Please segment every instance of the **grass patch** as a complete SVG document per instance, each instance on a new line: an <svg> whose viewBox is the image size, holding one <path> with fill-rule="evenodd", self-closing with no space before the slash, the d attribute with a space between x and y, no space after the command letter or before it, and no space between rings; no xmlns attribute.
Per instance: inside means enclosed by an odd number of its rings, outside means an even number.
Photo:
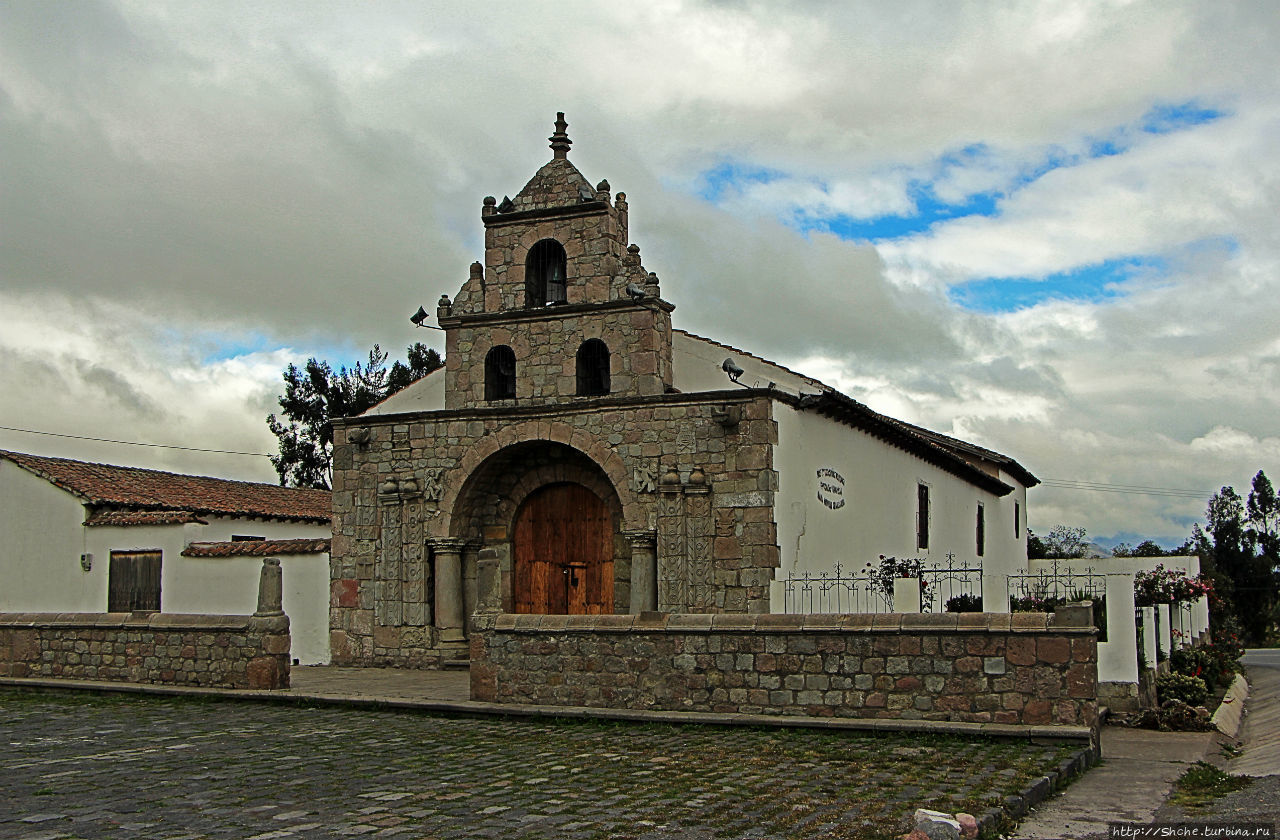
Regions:
<svg viewBox="0 0 1280 840"><path fill-rule="evenodd" d="M1175 790L1170 801L1184 808L1191 810L1209 805L1216 799L1229 793L1243 789L1252 783L1252 779L1248 777L1230 775L1205 761L1197 761L1176 781Z"/></svg>

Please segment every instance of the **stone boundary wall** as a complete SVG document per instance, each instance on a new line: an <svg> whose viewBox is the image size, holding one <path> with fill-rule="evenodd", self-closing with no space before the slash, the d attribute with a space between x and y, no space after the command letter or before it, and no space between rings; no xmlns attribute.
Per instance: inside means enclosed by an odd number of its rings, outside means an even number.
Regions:
<svg viewBox="0 0 1280 840"><path fill-rule="evenodd" d="M289 620L285 615L262 616L143 613L0 614L0 677L55 678L245 689L278 689L290 686L290 643Z"/></svg>
<svg viewBox="0 0 1280 840"><path fill-rule="evenodd" d="M1087 608L1063 609L1058 614L1028 613L801 615L662 614L578 616L496 614L473 617L471 695L477 701L595 707L1033 725L1097 726L1096 634Z"/></svg>

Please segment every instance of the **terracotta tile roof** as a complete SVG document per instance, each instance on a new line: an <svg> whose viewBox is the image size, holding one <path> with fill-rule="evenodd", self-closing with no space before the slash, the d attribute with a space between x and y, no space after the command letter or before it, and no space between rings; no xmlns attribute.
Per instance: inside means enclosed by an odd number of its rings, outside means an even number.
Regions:
<svg viewBox="0 0 1280 840"><path fill-rule="evenodd" d="M100 510L90 513L83 524L90 527L101 526L127 527L132 526L185 524L190 523L208 524L206 520L189 511L140 511L118 510Z"/></svg>
<svg viewBox="0 0 1280 840"><path fill-rule="evenodd" d="M127 511L169 511L232 516L245 516L284 520L322 522L331 519L331 491L280 487L276 485L245 482L54 458L0 450L0 456L78 497L87 505L100 509L117 509Z"/></svg>
<svg viewBox="0 0 1280 840"><path fill-rule="evenodd" d="M182 551L182 556L191 557L273 556L278 555L328 553L330 549L330 539L305 538L304 539L246 540L223 542L193 542Z"/></svg>

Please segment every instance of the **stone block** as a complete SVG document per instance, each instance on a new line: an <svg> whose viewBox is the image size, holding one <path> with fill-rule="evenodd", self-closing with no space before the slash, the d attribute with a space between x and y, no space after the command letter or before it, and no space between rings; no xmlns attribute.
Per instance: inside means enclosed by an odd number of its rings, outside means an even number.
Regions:
<svg viewBox="0 0 1280 840"><path fill-rule="evenodd" d="M1037 661L1041 663L1052 664L1063 664L1069 661L1071 656L1070 638L1064 636L1056 637L1043 636L1036 640Z"/></svg>
<svg viewBox="0 0 1280 840"><path fill-rule="evenodd" d="M1016 665L1033 665L1036 660L1036 639L1027 637L1012 637L1007 641L1005 657L1009 664Z"/></svg>

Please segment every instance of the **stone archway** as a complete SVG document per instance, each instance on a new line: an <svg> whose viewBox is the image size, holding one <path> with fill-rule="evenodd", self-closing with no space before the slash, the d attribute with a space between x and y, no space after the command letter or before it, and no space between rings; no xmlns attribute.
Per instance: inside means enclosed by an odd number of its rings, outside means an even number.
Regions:
<svg viewBox="0 0 1280 840"><path fill-rule="evenodd" d="M618 491L604 470L588 455L573 447L552 441L540 440L513 444L492 453L472 470L457 494L450 520L450 536L471 547L474 555L483 547L494 551L500 560L503 611L555 613L571 612L624 613L630 609L630 546L622 534L623 510Z"/></svg>

